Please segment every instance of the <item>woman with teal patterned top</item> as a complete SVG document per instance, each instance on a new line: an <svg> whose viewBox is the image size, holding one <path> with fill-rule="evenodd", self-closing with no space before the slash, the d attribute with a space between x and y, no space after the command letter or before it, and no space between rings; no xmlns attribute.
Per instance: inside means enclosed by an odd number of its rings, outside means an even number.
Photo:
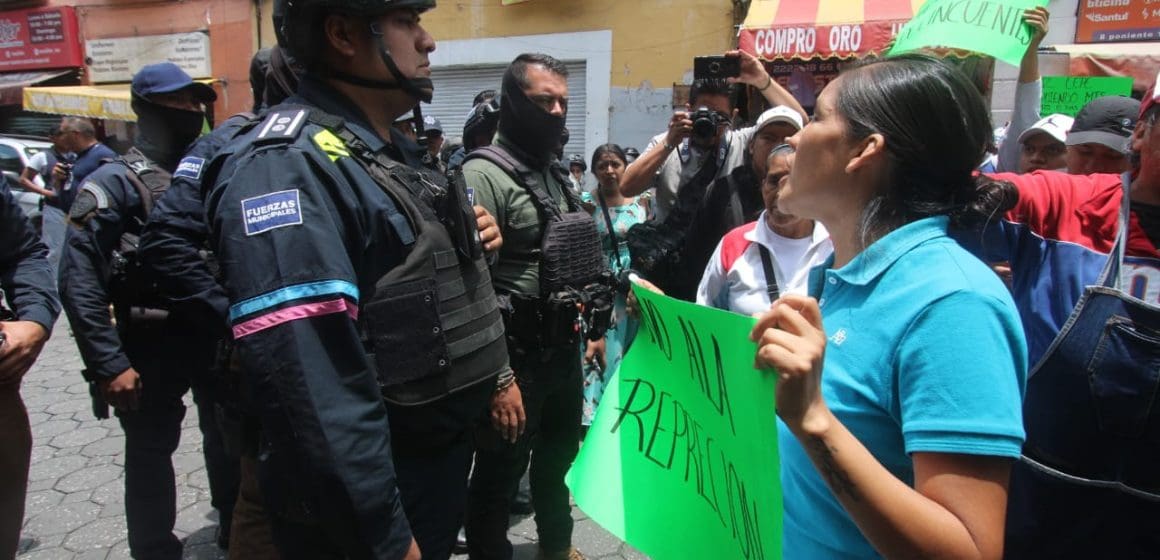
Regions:
<svg viewBox="0 0 1160 560"><path fill-rule="evenodd" d="M637 198L627 198L620 194L619 184L628 161L624 152L617 144L605 144L595 149L592 159L592 168L598 182L590 209L601 237L605 257L614 277L630 267L630 258L626 241L627 231L633 226L646 220L648 210ZM627 338L634 326L625 312L625 299L623 295L617 295L613 317L613 325L602 340L589 343L584 359L585 380L583 418L584 425L590 425L609 377L619 366Z"/></svg>

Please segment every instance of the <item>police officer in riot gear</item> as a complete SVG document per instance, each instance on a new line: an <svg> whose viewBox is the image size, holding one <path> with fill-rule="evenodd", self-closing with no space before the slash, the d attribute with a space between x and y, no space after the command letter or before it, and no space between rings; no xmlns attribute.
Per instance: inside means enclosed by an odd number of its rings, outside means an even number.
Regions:
<svg viewBox="0 0 1160 560"><path fill-rule="evenodd" d="M208 476L214 508L219 512L218 545L241 558L270 557L273 546L268 526L254 496L256 484L247 486L246 493L239 502L240 466L243 439L249 444L247 457L256 456L256 438L242 433L236 382L228 370L229 359L228 298L219 281L217 262L207 250L208 232L205 225L203 177L206 163L223 146L258 116L245 112L231 116L213 131L194 142L176 167L171 184L152 211L141 235L140 253L143 263L153 274L174 315L186 321L189 345L200 345L200 352L191 352L190 358L203 360L197 369L208 373L192 380L200 422L203 427ZM265 107L269 102L279 103L294 91L286 89L288 82L296 84L297 79L293 65L276 46L254 54L251 65L251 85L256 107ZM236 534L231 531L235 501L241 511ZM246 461L245 468L250 469L254 462Z"/></svg>
<svg viewBox="0 0 1160 560"><path fill-rule="evenodd" d="M513 550L506 536L512 494L531 456L530 477L541 558L574 560L582 556L571 546L572 526L570 502L563 478L578 450L581 429L582 385L579 336L600 337L609 317L611 294L594 221L581 207L556 153L562 142L567 104L567 69L561 62L544 54L523 54L511 64L503 77L498 129L494 144L469 153L464 165L464 178L480 204L498 218L506 240L492 271L507 323L510 360L516 376L515 383L500 385L500 393L518 395L524 404L526 432L504 442L492 430L481 430L471 482L466 534L470 558L481 560L510 560ZM503 421L503 416L491 415L492 423Z"/></svg>
<svg viewBox="0 0 1160 560"><path fill-rule="evenodd" d="M202 132L205 106L217 98L211 87L195 82L175 64L167 62L142 67L132 80L132 107L138 116L138 135L134 147L121 158L106 162L86 177L70 210L71 227L63 250L59 282L61 296L85 365L84 377L93 384L96 401L114 407L126 437L125 476L125 506L131 554L136 558L178 559L182 557L182 544L172 532L176 515L175 479L171 457L178 444L185 408L181 400L196 370L198 348L187 345L181 313L171 313L137 258L137 239L156 199L164 192L186 147ZM115 327L109 313L109 303L114 307Z"/></svg>
<svg viewBox="0 0 1160 560"><path fill-rule="evenodd" d="M469 203L461 180L450 182L421 166L422 149L391 126L395 119L432 95L428 57L436 44L419 23L420 13L435 6L432 0L289 0L280 31L280 44L305 70L295 95L269 110L259 122L223 148L207 166L215 174L206 207L211 244L219 260L230 302L229 320L251 411L259 418L262 448L257 469L280 553L289 558L403 558L448 558L463 511L475 421L492 407L508 413L520 403L493 398L497 384L510 377L502 323L483 255L499 246L498 231L489 215L479 216Z"/></svg>

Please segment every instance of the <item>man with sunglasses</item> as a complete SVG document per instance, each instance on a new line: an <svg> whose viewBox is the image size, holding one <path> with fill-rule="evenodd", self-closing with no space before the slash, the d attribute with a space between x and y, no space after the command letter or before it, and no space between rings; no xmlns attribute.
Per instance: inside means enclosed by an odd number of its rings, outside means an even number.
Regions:
<svg viewBox="0 0 1160 560"><path fill-rule="evenodd" d="M791 93L774 80L754 56L740 51L729 51L726 56L741 57L740 76L725 80L695 80L692 85L686 110L675 112L671 118L666 131L654 137L640 157L627 167L621 185L622 194L627 197L639 195L649 189L655 189L654 215L662 221L676 203L678 190L701 172L705 166L712 166L712 178L724 177L738 167L745 165L745 151L754 132L752 127L735 130L730 129L734 111L732 84L742 83L756 88L771 106L786 106L799 113L804 121L809 119L800 104ZM694 124L698 117L707 113L715 116L709 120L716 124L713 134L695 133Z"/></svg>

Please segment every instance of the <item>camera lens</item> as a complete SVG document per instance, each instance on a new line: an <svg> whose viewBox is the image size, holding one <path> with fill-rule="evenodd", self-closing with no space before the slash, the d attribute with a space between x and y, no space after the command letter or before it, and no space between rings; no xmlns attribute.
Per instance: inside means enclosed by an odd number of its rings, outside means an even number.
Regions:
<svg viewBox="0 0 1160 560"><path fill-rule="evenodd" d="M721 121L719 116L707 107L702 106L692 113L691 118L693 120L692 129L693 135L704 139L710 139L716 135L717 128Z"/></svg>
<svg viewBox="0 0 1160 560"><path fill-rule="evenodd" d="M694 121L692 127L692 131L695 136L703 138L712 138L716 132L716 125L712 118L708 116L699 116Z"/></svg>
<svg viewBox="0 0 1160 560"><path fill-rule="evenodd" d="M709 66L709 72L712 74L719 74L721 71L721 64L718 62L712 62Z"/></svg>

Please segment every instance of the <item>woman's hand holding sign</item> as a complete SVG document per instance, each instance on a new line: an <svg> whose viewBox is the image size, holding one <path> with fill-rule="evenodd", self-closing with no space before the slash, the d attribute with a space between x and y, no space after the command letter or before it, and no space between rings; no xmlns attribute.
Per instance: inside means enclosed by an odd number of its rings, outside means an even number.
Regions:
<svg viewBox="0 0 1160 560"><path fill-rule="evenodd" d="M822 396L820 388L826 341L819 305L814 298L791 294L786 294L779 299L759 318L749 337L759 344L754 366L760 369L773 368L777 370L776 407L778 416L794 431L823 431L831 416Z"/></svg>

